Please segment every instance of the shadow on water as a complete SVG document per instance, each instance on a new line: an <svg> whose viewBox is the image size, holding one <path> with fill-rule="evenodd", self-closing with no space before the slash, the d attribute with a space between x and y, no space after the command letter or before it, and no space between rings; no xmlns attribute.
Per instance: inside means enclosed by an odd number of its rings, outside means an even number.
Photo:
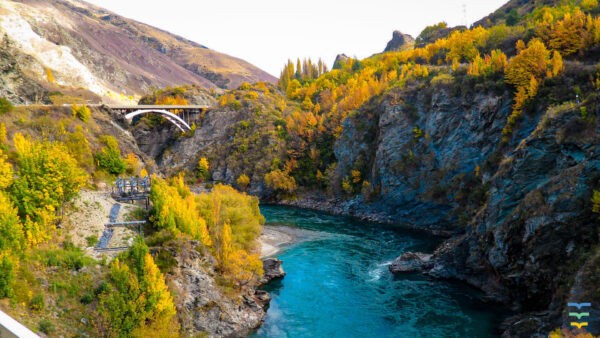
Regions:
<svg viewBox="0 0 600 338"><path fill-rule="evenodd" d="M263 326L251 336L258 337L296 337L315 336L350 337L488 337L497 335L496 329L505 312L495 305L486 304L481 301L481 293L459 282L437 280L415 273L395 277L387 270L393 259L406 251L417 251L430 252L440 243L441 239L392 225L384 225L313 211L276 206L265 206L260 208L268 224L277 224L299 229L310 230L307 238L298 238L297 242L277 254L287 274L284 279L275 281L262 287L271 293L272 301ZM302 237L303 231L298 231L298 236Z"/></svg>

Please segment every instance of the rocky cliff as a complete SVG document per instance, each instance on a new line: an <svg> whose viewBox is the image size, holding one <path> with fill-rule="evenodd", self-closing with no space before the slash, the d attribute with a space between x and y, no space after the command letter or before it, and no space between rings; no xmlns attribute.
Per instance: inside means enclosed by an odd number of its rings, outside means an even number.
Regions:
<svg viewBox="0 0 600 338"><path fill-rule="evenodd" d="M463 280L485 291L491 299L509 304L519 315L507 319L503 326L506 336L545 334L558 327L569 327L567 302L591 302L594 306L590 313L598 313L600 297L598 262L599 238L598 215L592 213L591 198L593 190L599 187L600 149L597 118L586 115L590 107L598 107L596 95L583 102L568 101L576 95L567 88L594 71L571 63L561 78L545 82L540 91L540 98L532 103L509 143L502 141L502 128L511 109L511 95L492 81L474 85L468 77L457 77L452 85L436 84L408 86L404 89L392 89L382 97L374 99L344 121L344 131L335 146L339 178L346 176L351 169L365 168L371 183L380 189L379 196L370 201L363 195L345 203L359 209L383 211L389 218L435 231L446 230L459 234L445 242L421 268L432 276ZM399 258L397 271L418 266L411 257ZM589 319L589 332L598 332L600 319ZM547 98L567 104L553 105Z"/></svg>
<svg viewBox="0 0 600 338"><path fill-rule="evenodd" d="M412 49L414 47L415 41L413 37L407 34L404 34L397 30L393 32L392 39L389 41L384 50L384 52L395 51L400 51Z"/></svg>
<svg viewBox="0 0 600 338"><path fill-rule="evenodd" d="M276 81L274 77L244 61L215 51L197 43L144 24L123 17L82 1L64 1L60 0L44 1L36 0L4 1L0 2L0 33L12 41L19 54L25 55L32 60L20 65L31 78L48 87L57 86L87 89L105 101L126 101L144 93L152 86L162 87L186 84L194 84L209 88L233 88L243 82ZM11 86L3 86L3 91L9 90ZM52 75L49 79L48 70Z"/></svg>
<svg viewBox="0 0 600 338"><path fill-rule="evenodd" d="M227 287L220 278L215 268L216 262L214 257L200 249L199 243L191 241L176 248L165 247L155 250L154 254L169 258L173 267L167 275L167 280L175 297L179 321L186 336L206 335L212 337L243 336L260 325L266 313L265 309L270 299L268 293L261 291L255 291L254 287L249 287L240 292L227 292Z"/></svg>

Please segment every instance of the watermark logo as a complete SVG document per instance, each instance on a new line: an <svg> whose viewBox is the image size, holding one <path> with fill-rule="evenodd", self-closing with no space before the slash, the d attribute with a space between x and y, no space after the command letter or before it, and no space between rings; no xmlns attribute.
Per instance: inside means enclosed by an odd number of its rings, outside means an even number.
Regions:
<svg viewBox="0 0 600 338"><path fill-rule="evenodd" d="M590 307L591 307L591 303L583 302L585 303L568 303L568 306L573 308L577 308L577 312L569 312L569 317L573 317L577 318L577 322L574 321L570 323L571 326L576 327L580 329L585 326L589 326L587 321L582 321L582 319L585 320L585 318L590 316L589 312L585 311L585 308Z"/></svg>

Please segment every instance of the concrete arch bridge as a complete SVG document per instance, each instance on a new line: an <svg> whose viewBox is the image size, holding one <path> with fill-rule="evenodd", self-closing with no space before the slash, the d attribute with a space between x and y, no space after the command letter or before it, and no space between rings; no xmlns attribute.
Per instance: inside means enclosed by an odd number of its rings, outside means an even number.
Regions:
<svg viewBox="0 0 600 338"><path fill-rule="evenodd" d="M116 105L109 105L108 107L113 111L124 115L124 116L128 121L132 121L134 117L146 114L156 114L163 117L174 125L183 132L187 132L191 130L192 123L199 120L204 112L208 109L208 106L200 105L136 105L132 106ZM177 110L177 115L172 112Z"/></svg>

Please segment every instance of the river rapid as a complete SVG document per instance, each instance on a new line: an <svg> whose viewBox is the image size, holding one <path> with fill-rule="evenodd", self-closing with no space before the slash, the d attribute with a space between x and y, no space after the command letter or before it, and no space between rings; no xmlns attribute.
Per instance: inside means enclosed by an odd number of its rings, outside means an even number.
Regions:
<svg viewBox="0 0 600 338"><path fill-rule="evenodd" d="M275 255L283 261L283 267L288 275L263 287L271 293L272 299L264 324L252 337L490 337L497 336L496 328L503 316L497 305L482 303L479 292L461 283L434 279L415 273L395 277L387 270L390 263L405 251L417 251L430 252L440 243L440 239L394 226L374 223L307 210L277 206L262 206L261 210L269 225L281 225L294 230L297 241Z"/></svg>

